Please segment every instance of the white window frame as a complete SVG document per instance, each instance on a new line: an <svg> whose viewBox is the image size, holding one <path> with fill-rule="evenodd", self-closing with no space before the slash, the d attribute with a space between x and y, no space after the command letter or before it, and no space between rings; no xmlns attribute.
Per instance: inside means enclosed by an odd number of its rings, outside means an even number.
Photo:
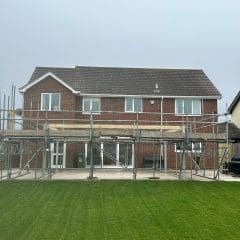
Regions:
<svg viewBox="0 0 240 240"><path fill-rule="evenodd" d="M142 104L143 106L142 102L142 98L138 97L125 97L125 112L132 113L136 113L138 112L134 110L135 108L135 101L133 100L138 99L140 99L141 104L141 108L139 112L137 113L142 113L142 108L143 108ZM132 108L131 110L127 110L127 99L131 99Z"/></svg>
<svg viewBox="0 0 240 240"><path fill-rule="evenodd" d="M192 116L200 116L202 113L202 101L201 99L185 98L176 98L175 101L175 115L182 115L180 116L184 115L187 116L185 115ZM185 113L184 110L184 105L185 101L191 101L191 105L192 111L191 113ZM194 101L198 101L200 104L200 112L198 113L193 113L194 105ZM177 110L177 101L180 100L183 102L182 110L183 109L182 113L177 112L178 108Z"/></svg>
<svg viewBox="0 0 240 240"><path fill-rule="evenodd" d="M186 150L184 151L195 153L202 153L202 142L192 142L191 145L191 150ZM196 150L194 149L194 145L195 143L199 143L200 145L200 150ZM178 150L177 148L177 144L175 144L175 152L180 152L178 153L183 152L182 149Z"/></svg>
<svg viewBox="0 0 240 240"><path fill-rule="evenodd" d="M103 167L118 168L122 168L119 161L120 159L119 142L115 143L111 143L113 144L117 144L115 145L116 149L116 164L114 165L104 165L104 142L101 142L100 145L100 162L101 160L100 165L95 165L95 167ZM135 155L134 145L132 142L131 146L132 150L131 159L131 164L127 165L126 166L126 167L131 168L133 167ZM87 167L91 166L89 165L87 165L88 150L89 146L90 148L89 143L86 142L85 145L85 156L86 162L85 162Z"/></svg>
<svg viewBox="0 0 240 240"><path fill-rule="evenodd" d="M50 142L51 158L51 167L54 168L65 168L66 166L66 142L60 142L56 141L51 143ZM62 165L59 165L58 162L58 157L61 156L63 157L62 161ZM59 144L63 144L63 150L61 153L59 150ZM54 164L54 157L56 157L55 162L56 160L56 164ZM56 152L54 149L56 145Z"/></svg>
<svg viewBox="0 0 240 240"><path fill-rule="evenodd" d="M59 93L41 93L41 111L54 111L59 112L61 109L61 94ZM58 95L59 95L59 106L58 110L51 109L52 101L52 96L53 94ZM48 109L44 109L43 102L43 97L44 95L48 95L49 97L49 105Z"/></svg>
<svg viewBox="0 0 240 240"><path fill-rule="evenodd" d="M82 113L85 114L89 114L91 113L93 100L98 100L99 102L99 111L95 112L92 112L92 114L96 114L96 115L100 114L101 110L101 98L95 97L83 97L82 100ZM85 111L84 106L84 100L86 100L89 99L90 101L90 111Z"/></svg>

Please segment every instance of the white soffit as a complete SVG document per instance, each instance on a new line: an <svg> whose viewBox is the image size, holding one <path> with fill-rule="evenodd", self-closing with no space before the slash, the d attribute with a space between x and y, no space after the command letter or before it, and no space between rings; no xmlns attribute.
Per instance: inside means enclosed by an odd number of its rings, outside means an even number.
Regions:
<svg viewBox="0 0 240 240"><path fill-rule="evenodd" d="M49 72L45 74L44 75L37 79L25 86L19 89L20 93L23 93L27 91L25 90L27 90L43 80L50 76L51 77L53 78L61 84L68 89L73 93L75 94L79 93L79 91L75 91L73 88L68 85L62 80L52 73L50 72Z"/></svg>

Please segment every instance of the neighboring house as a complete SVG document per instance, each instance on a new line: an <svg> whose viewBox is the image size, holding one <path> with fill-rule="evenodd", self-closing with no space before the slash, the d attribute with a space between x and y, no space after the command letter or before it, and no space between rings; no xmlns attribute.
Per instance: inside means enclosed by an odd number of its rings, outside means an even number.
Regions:
<svg viewBox="0 0 240 240"><path fill-rule="evenodd" d="M230 146L229 157L240 158L240 90L233 100L228 109L228 113L231 114L231 120L232 122L228 124L228 130L229 140L231 141Z"/></svg>
<svg viewBox="0 0 240 240"><path fill-rule="evenodd" d="M240 90L230 105L228 109L228 111L231 115L232 123L234 123L239 129L240 127Z"/></svg>
<svg viewBox="0 0 240 240"><path fill-rule="evenodd" d="M233 100L228 109L228 113L231 114L231 122L227 124L226 123L222 123L218 125L218 130L220 133L227 132L228 140L229 140L228 145L228 156L225 155L224 160L227 161L231 160L231 158L240 158L240 90ZM224 152L226 148L226 144L222 143L221 145L220 143L219 154L220 156L224 156Z"/></svg>
<svg viewBox="0 0 240 240"><path fill-rule="evenodd" d="M77 66L72 68L36 67L29 81L20 90L24 98L23 116L25 129L37 129L44 128L44 124L59 124L63 129L79 127L75 124L89 123L89 118L93 118L95 124L127 125L136 124L136 120L142 124L155 126L162 125L182 125L187 121L197 126L198 122L217 113L217 100L221 98L220 93L202 70L174 69L123 68L105 67L85 67ZM94 149L94 164L99 166L106 167L132 166L136 151L133 144L121 142L120 137L118 142L106 142L99 140L99 144ZM51 155L52 167L75 167L75 160L78 153L82 153L86 160L85 164L89 165L89 143L73 143L64 140L51 143ZM167 145L161 146L158 150L158 144L141 144L138 150L137 167L145 167L144 159L159 156L159 152L164 151L161 155L165 160L162 167L175 168L180 165L177 161L177 153L181 152L181 145L166 140ZM203 147L201 142L189 144L189 151L200 154ZM212 158L206 157L205 168L213 167ZM214 128L208 127L198 131L212 132Z"/></svg>
<svg viewBox="0 0 240 240"><path fill-rule="evenodd" d="M221 133L227 133L225 132L229 133L227 134L229 142L228 143L228 154L227 156L225 150L227 149L226 147L226 143L223 143L219 144L219 156L224 158L224 161L229 161L232 157L236 158L240 158L240 129L233 123L228 123L226 126L226 123L222 123L218 125L218 131Z"/></svg>

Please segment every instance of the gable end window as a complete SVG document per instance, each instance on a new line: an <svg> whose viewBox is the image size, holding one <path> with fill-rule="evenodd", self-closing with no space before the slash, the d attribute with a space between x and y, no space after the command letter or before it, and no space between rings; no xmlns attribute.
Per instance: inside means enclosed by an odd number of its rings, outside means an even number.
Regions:
<svg viewBox="0 0 240 240"><path fill-rule="evenodd" d="M41 96L41 110L44 111L60 111L60 101L61 95L58 93L42 93Z"/></svg>
<svg viewBox="0 0 240 240"><path fill-rule="evenodd" d="M136 98L126 97L125 100L125 112L142 112L142 99L140 98Z"/></svg>
<svg viewBox="0 0 240 240"><path fill-rule="evenodd" d="M201 115L201 100L199 99L176 99L175 102L175 114L184 115Z"/></svg>
<svg viewBox="0 0 240 240"><path fill-rule="evenodd" d="M85 114L90 114L92 112L94 114L99 114L100 112L100 98L83 97L83 103L82 107L84 115Z"/></svg>

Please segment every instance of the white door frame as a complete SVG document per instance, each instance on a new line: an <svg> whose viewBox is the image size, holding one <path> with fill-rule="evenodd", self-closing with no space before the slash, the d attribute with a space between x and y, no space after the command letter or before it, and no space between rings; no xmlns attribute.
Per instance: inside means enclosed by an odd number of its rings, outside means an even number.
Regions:
<svg viewBox="0 0 240 240"><path fill-rule="evenodd" d="M100 162L101 160L100 165L94 166L96 167L113 168L123 168L120 165L119 158L120 150L120 146L119 142L115 143L116 151L116 164L114 165L104 165L104 142L101 142L100 145ZM132 143L131 146L132 147L131 164L126 167L132 168L133 167L133 163L135 155L134 150L134 143ZM87 156L89 144L87 143L85 143L85 159L87 159L88 155ZM86 164L87 168L88 167L90 166Z"/></svg>
<svg viewBox="0 0 240 240"><path fill-rule="evenodd" d="M51 168L65 168L66 166L66 142L60 141L55 141L50 144L51 158ZM54 164L54 156L56 156L56 162L58 162L58 158L59 156L63 156L62 165L56 164ZM59 143L63 143L63 152L61 153L59 153ZM54 144L56 144L56 152L54 152Z"/></svg>

